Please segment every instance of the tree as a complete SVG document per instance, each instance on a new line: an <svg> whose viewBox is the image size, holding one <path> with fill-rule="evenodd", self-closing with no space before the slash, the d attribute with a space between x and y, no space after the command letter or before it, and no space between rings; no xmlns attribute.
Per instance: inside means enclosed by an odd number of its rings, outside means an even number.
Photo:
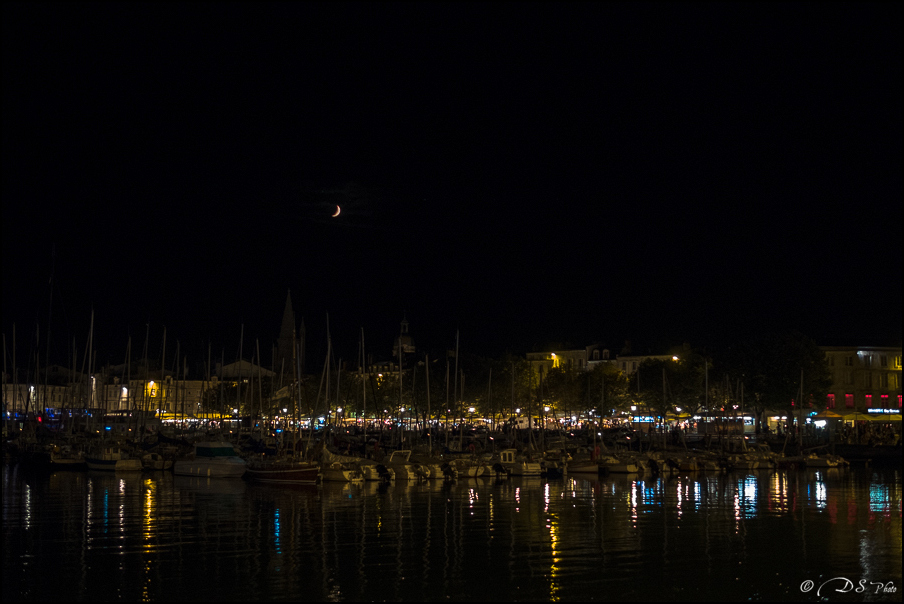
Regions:
<svg viewBox="0 0 904 604"><path fill-rule="evenodd" d="M595 367L589 375L586 396L588 412L597 417L610 417L621 411L629 411L633 399L629 392L630 388L629 380L625 374L619 370L614 363L602 363Z"/></svg>
<svg viewBox="0 0 904 604"><path fill-rule="evenodd" d="M797 331L765 333L747 340L729 349L724 356L723 363L726 372L739 378L753 403L757 416L757 430L766 408L791 413L801 410L801 406L819 408L823 405L832 382L831 375L824 353L813 340Z"/></svg>

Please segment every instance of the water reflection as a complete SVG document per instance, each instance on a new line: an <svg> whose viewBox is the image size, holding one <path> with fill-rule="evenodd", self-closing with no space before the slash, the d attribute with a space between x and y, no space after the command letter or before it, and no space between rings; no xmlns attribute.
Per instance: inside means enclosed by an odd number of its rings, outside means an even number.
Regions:
<svg viewBox="0 0 904 604"><path fill-rule="evenodd" d="M7 467L3 473L4 590L21 600L59 599L64 592L69 599L202 600L508 600L541 599L588 600L615 593L621 599L806 599L798 589L803 580L836 575L901 583L901 473L879 474L859 469L666 476L614 475L603 478L471 480L454 482L334 483L312 486L257 485L238 480L132 474L69 473L34 479ZM50 572L58 581L42 580Z"/></svg>

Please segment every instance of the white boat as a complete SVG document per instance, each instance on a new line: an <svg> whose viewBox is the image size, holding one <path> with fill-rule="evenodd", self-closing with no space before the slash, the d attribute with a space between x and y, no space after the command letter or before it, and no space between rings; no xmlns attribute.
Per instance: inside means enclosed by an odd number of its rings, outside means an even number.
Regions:
<svg viewBox="0 0 904 604"><path fill-rule="evenodd" d="M357 462L358 469L362 474L364 481L379 481L390 482L395 480L395 472L383 464L374 461L369 459L362 459Z"/></svg>
<svg viewBox="0 0 904 604"><path fill-rule="evenodd" d="M89 470L114 471L142 471L142 463L140 458L130 456L127 451L116 445L106 445L98 451L85 456L85 462Z"/></svg>
<svg viewBox="0 0 904 604"><path fill-rule="evenodd" d="M320 472L321 482L364 482L364 476L362 472L356 465L343 463L338 462L327 463L321 466Z"/></svg>
<svg viewBox="0 0 904 604"><path fill-rule="evenodd" d="M451 461L449 464L454 470L457 478L476 478L484 475L486 469L485 465L472 459L460 458Z"/></svg>
<svg viewBox="0 0 904 604"><path fill-rule="evenodd" d="M812 453L803 459L806 467L827 468L837 467L845 463L842 457L831 455L818 455Z"/></svg>
<svg viewBox="0 0 904 604"><path fill-rule="evenodd" d="M506 449L499 453L498 463L503 467L510 476L540 476L542 472L542 468L540 462L529 459L520 454L514 449Z"/></svg>
<svg viewBox="0 0 904 604"><path fill-rule="evenodd" d="M208 477L240 477L245 474L247 467L246 461L238 455L231 443L222 441L206 441L195 443L193 453L185 458L176 460L173 465L173 470L176 475Z"/></svg>
<svg viewBox="0 0 904 604"><path fill-rule="evenodd" d="M602 470L611 473L634 473L638 472L638 466L633 460L627 459L623 459L610 455L602 455L598 461L599 465Z"/></svg>
<svg viewBox="0 0 904 604"><path fill-rule="evenodd" d="M437 479L442 480L448 478L454 479L456 473L455 468L451 468L443 462L430 457L426 457L418 455L413 455L409 457L409 461L414 464L421 467L426 473L426 478L431 479Z"/></svg>
<svg viewBox="0 0 904 604"><path fill-rule="evenodd" d="M430 473L428 468L410 461L411 450L400 450L392 452L388 460L384 460L384 465L394 471L397 480L416 480L429 478Z"/></svg>
<svg viewBox="0 0 904 604"><path fill-rule="evenodd" d="M760 468L762 464L761 460L757 456L747 453L742 454L727 455L726 462L729 467L735 470L755 470Z"/></svg>

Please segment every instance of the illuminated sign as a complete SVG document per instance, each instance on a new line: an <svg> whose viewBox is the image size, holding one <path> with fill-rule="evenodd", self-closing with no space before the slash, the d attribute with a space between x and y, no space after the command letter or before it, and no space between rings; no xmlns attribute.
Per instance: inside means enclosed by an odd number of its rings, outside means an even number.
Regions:
<svg viewBox="0 0 904 604"><path fill-rule="evenodd" d="M901 412L897 409L875 408L868 408L867 413L890 414L895 414Z"/></svg>

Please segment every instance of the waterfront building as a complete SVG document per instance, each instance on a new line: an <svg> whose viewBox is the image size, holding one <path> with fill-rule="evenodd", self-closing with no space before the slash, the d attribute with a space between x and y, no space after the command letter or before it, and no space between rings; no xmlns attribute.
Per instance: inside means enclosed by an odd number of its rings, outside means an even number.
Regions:
<svg viewBox="0 0 904 604"><path fill-rule="evenodd" d="M527 353L526 357L535 373L542 371L546 373L553 368L569 368L581 371L591 371L597 366L604 364L614 364L624 375L633 375L644 361L651 360L665 360L673 358L672 355L616 355L613 359L609 350L596 345L591 345L581 349L560 349L548 351Z"/></svg>
<svg viewBox="0 0 904 604"><path fill-rule="evenodd" d="M547 373L552 368L574 369L580 371L587 371L593 368L593 363L599 363L604 359L609 360L609 349L601 349L599 345L591 345L580 349L570 349L564 348L538 352L528 352L526 357L531 366L534 373Z"/></svg>
<svg viewBox="0 0 904 604"><path fill-rule="evenodd" d="M875 416L900 414L902 407L902 347L861 346L822 346L832 377L832 384L826 399L826 408L838 414L848 417L856 413L863 413Z"/></svg>

